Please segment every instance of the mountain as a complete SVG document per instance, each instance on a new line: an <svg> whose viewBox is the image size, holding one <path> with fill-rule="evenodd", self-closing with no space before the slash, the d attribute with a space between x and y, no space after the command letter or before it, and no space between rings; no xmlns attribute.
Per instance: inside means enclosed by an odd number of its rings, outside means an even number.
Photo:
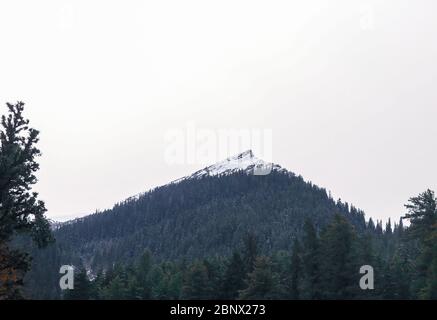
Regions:
<svg viewBox="0 0 437 320"><path fill-rule="evenodd" d="M336 213L343 215L360 231L365 230L366 224L363 212L340 201L334 201L325 190L284 169L278 165L265 162L255 157L252 150L244 152L165 185L118 203L111 209L100 212L56 226L54 233L57 242L45 250L33 252L34 260L34 268L29 274L28 281L31 287L36 288L44 281L49 282L58 281L59 266L69 264L85 267L90 273L109 268L116 263L124 264L133 262L148 248L156 261L191 259L216 256L230 256L235 249L240 247L243 237L248 233L254 233L258 237L261 251L266 253L279 250L290 250L294 238L301 238L304 222L310 218L317 228L321 228L329 222ZM258 169L269 169L269 174L257 174ZM40 292L41 296L52 296L53 292Z"/></svg>
<svg viewBox="0 0 437 320"><path fill-rule="evenodd" d="M193 174L174 181L173 183L177 183L189 179L199 179L208 176L227 175L238 172L244 172L248 174L264 175L269 173L273 170L281 172L285 172L287 171L276 164L266 162L254 156L252 149L246 151L222 161L195 172Z"/></svg>

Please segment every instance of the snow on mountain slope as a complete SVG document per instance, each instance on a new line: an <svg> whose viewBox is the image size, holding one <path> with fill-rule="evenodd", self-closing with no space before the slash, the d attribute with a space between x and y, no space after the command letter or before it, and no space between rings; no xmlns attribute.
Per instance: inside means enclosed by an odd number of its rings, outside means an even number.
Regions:
<svg viewBox="0 0 437 320"><path fill-rule="evenodd" d="M189 179L198 179L207 176L226 175L234 173L239 171L243 171L249 174L260 175L264 175L269 173L273 170L278 171L282 171L286 172L286 170L275 164L266 162L254 156L252 150L248 150L239 154L216 163L198 171L189 176L184 177L176 180L171 183L177 183L184 180Z"/></svg>
<svg viewBox="0 0 437 320"><path fill-rule="evenodd" d="M242 171L248 174L259 175L264 175L268 174L272 171L287 173L291 173L289 171L276 164L270 163L256 157L252 151L253 150L248 150L197 171L192 174L170 182L169 184L175 184L188 179L199 179L203 177L210 176L227 175L241 171ZM65 225L74 223L83 220L84 216L70 220L61 222L57 221L51 221L51 227L54 231ZM135 201L151 190L139 193L124 200L125 201Z"/></svg>
<svg viewBox="0 0 437 320"><path fill-rule="evenodd" d="M190 179L199 179L203 177L210 176L227 175L241 171L242 171L248 174L259 175L264 175L268 174L272 171L287 173L291 173L289 171L276 164L267 162L261 159L257 158L251 150L248 150L233 156L197 171L190 175L180 178L169 183L170 184L175 184ZM134 201L138 199L147 192L142 192L126 199L125 201Z"/></svg>

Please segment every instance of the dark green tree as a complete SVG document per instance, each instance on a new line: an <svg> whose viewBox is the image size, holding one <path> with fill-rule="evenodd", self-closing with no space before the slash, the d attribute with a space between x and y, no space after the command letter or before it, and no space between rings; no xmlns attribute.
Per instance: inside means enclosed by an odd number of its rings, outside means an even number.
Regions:
<svg viewBox="0 0 437 320"><path fill-rule="evenodd" d="M240 290L244 289L245 285L244 279L246 278L246 272L242 258L238 252L234 252L234 253L229 262L226 269L223 282L221 291L222 293L222 298L227 299L237 299Z"/></svg>
<svg viewBox="0 0 437 320"><path fill-rule="evenodd" d="M206 268L209 283L208 286L209 291L208 295L210 298L219 296L222 283L223 283L223 279L221 270L220 265L218 261L214 259L209 260L204 258L203 263Z"/></svg>
<svg viewBox="0 0 437 320"><path fill-rule="evenodd" d="M320 265L319 246L320 246L318 237L317 232L313 224L310 220L306 220L304 227L303 246L302 252L303 250L302 260L304 271L304 277L303 290L305 293L304 299L321 299L320 284Z"/></svg>
<svg viewBox="0 0 437 320"><path fill-rule="evenodd" d="M150 279L150 274L152 266L151 258L151 254L148 250L143 253L137 265L135 279L132 279L133 283L132 282L130 286L132 295L137 298L146 299L150 299L152 294L152 285Z"/></svg>
<svg viewBox="0 0 437 320"><path fill-rule="evenodd" d="M74 277L74 288L66 291L64 299L68 300L88 300L92 297L93 291L92 284L88 278L86 271L83 269L75 270Z"/></svg>
<svg viewBox="0 0 437 320"><path fill-rule="evenodd" d="M320 237L322 258L322 278L323 294L324 298L333 299L347 299L354 298L354 289L357 289L358 273L357 265L354 261L354 255L353 248L356 235L352 225L342 215L335 215L333 221L325 228Z"/></svg>
<svg viewBox="0 0 437 320"><path fill-rule="evenodd" d="M391 220L389 217L387 224L386 223L385 233L388 235L392 235L393 231L391 221Z"/></svg>
<svg viewBox="0 0 437 320"><path fill-rule="evenodd" d="M37 147L39 131L29 127L29 121L23 117L24 103L19 102L14 105L7 103L8 114L1 117L0 138L0 299L16 298L20 295L19 290L25 274L29 270L30 260L27 254L10 248L10 241L18 234L30 234L39 247L45 246L52 240L49 223L44 215L46 211L44 203L38 199L38 194L32 191L32 187L37 181L35 173L39 168L36 158L41 154Z"/></svg>
<svg viewBox="0 0 437 320"><path fill-rule="evenodd" d="M211 293L207 267L205 266L203 262L197 261L188 269L184 279L184 283L181 294L183 299L195 299L200 300L209 299Z"/></svg>
<svg viewBox="0 0 437 320"><path fill-rule="evenodd" d="M434 257L428 269L427 275L428 279L425 288L424 288L422 297L426 299L428 299L437 300L437 257ZM434 241L437 241L437 232L434 237Z"/></svg>
<svg viewBox="0 0 437 320"><path fill-rule="evenodd" d="M171 262L165 262L157 266L153 266L151 274L152 292L153 299L160 299L171 300L180 298L181 292L182 282L184 271L181 266Z"/></svg>
<svg viewBox="0 0 437 320"><path fill-rule="evenodd" d="M254 264L254 268L252 272L248 275L247 285L246 289L241 291L240 296L241 299L259 300L278 299L282 296L281 288L278 274L274 272L271 260L265 256L261 256L256 259Z"/></svg>
<svg viewBox="0 0 437 320"><path fill-rule="evenodd" d="M410 277L411 272L408 269L408 262L404 260L402 256L398 252L392 259L385 264L385 268L382 270L383 274L383 280L381 284L382 289L381 291L381 298L385 299L389 299L404 300L410 298L409 289L409 285L411 280Z"/></svg>
<svg viewBox="0 0 437 320"><path fill-rule="evenodd" d="M113 279L112 279L108 286L108 287L105 288L104 293L104 298L110 300L120 300L127 299L128 297L129 292L128 291L127 284L123 278L122 276L118 275Z"/></svg>
<svg viewBox="0 0 437 320"><path fill-rule="evenodd" d="M437 283L436 279L437 249L437 200L433 191L428 189L416 197L410 198L409 203L405 205L408 211L404 218L410 220L411 225L408 229L407 233L410 238L419 241L422 248L421 254L419 255L417 263L418 267L417 274L417 281L419 289L419 297L429 299L437 299Z"/></svg>
<svg viewBox="0 0 437 320"><path fill-rule="evenodd" d="M410 235L414 236L418 238L423 242L427 242L427 236L431 234L434 230L437 219L437 201L435 195L433 191L428 189L416 197L410 198L408 203L405 206L408 211L404 218L410 220L411 224L409 231Z"/></svg>
<svg viewBox="0 0 437 320"><path fill-rule="evenodd" d="M290 298L296 300L300 298L300 283L302 275L301 247L298 240L295 240L293 245L291 261L290 278L289 284L289 288Z"/></svg>
<svg viewBox="0 0 437 320"><path fill-rule="evenodd" d="M258 244L258 240L256 236L253 232L250 232L245 236L244 240L243 257L246 269L246 273L249 273L253 271L255 262L258 255L259 248Z"/></svg>
<svg viewBox="0 0 437 320"><path fill-rule="evenodd" d="M101 292L103 285L104 287L105 279L105 274L101 271L99 271L94 279L91 284L90 297L91 300L98 300L102 298L102 292Z"/></svg>

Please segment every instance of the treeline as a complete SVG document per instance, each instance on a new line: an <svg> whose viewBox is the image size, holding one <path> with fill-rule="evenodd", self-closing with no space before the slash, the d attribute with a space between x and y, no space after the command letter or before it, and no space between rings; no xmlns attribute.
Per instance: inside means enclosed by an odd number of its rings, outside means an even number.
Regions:
<svg viewBox="0 0 437 320"><path fill-rule="evenodd" d="M91 281L83 269L75 273L75 289L64 291L63 299L422 299L437 299L437 293L436 201L433 191L428 191L411 200L407 206L409 213L404 217L411 220L410 228L404 228L402 222L393 226L389 222L384 230L370 220L366 232L358 232L356 227L342 215L335 215L330 223L320 230L310 220L306 221L302 237L294 240L291 251L278 251L272 255L261 254L259 242L254 234L250 233L246 236L240 249L227 258L216 257L189 262L183 261L154 263L150 252L146 251L136 263L127 265L117 265L105 271L98 272ZM362 265L369 265L374 268L374 290L363 290L358 283L363 275L359 272Z"/></svg>

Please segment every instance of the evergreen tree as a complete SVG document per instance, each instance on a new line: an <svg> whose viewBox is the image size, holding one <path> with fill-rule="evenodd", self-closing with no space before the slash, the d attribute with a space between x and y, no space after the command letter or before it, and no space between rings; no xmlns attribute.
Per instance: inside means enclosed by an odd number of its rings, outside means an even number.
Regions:
<svg viewBox="0 0 437 320"><path fill-rule="evenodd" d="M131 293L138 297L142 299L150 299L152 292L152 285L150 281L150 274L152 266L151 258L151 254L148 250L143 253L140 259L136 269L136 273L131 282L130 287Z"/></svg>
<svg viewBox="0 0 437 320"><path fill-rule="evenodd" d="M246 272L242 258L238 252L234 252L228 264L226 269L222 286L221 290L222 294L222 298L226 299L230 299L232 300L238 297L239 293L245 286L244 280L246 277Z"/></svg>
<svg viewBox="0 0 437 320"><path fill-rule="evenodd" d="M261 256L256 259L254 266L254 270L249 274L247 282L247 288L241 291L240 296L241 299L261 300L274 299L278 299L281 295L281 289L278 275L274 272L271 261L268 257Z"/></svg>
<svg viewBox="0 0 437 320"><path fill-rule="evenodd" d="M409 212L403 217L410 220L411 225L408 231L409 238L418 240L423 249L417 261L418 267L418 281L420 288L419 296L423 298L437 298L437 284L435 271L437 260L437 200L433 191L428 190L415 197L411 198L405 206Z"/></svg>
<svg viewBox="0 0 437 320"><path fill-rule="evenodd" d="M379 270L378 260L375 255L374 242L374 236L368 229L365 233L359 236L357 236L355 246L352 247L353 253L352 255L356 260L355 268L357 273L361 266L368 265L374 268L374 272L376 272L376 276L380 277ZM356 298L363 299L374 299L378 298L379 291L374 289L375 290L360 290L355 293ZM377 287L379 287L382 281L373 281L378 284ZM356 282L358 285L358 280Z"/></svg>
<svg viewBox="0 0 437 320"><path fill-rule="evenodd" d="M118 275L113 279L111 280L108 286L104 291L104 295L105 299L112 300L119 300L126 299L128 295L128 292L127 285L122 276Z"/></svg>
<svg viewBox="0 0 437 320"><path fill-rule="evenodd" d="M304 225L303 248L302 262L304 269L304 278L303 291L306 295L302 298L309 299L317 299L321 298L320 285L320 270L319 247L319 241L316 230L313 224L310 220L307 220Z"/></svg>
<svg viewBox="0 0 437 320"><path fill-rule="evenodd" d="M401 218L396 226L395 230L394 231L394 235L396 236L396 240L399 241L402 239L404 232L404 230L403 219Z"/></svg>
<svg viewBox="0 0 437 320"><path fill-rule="evenodd" d="M98 271L96 276L94 280L93 280L91 284L90 297L91 300L98 300L102 299L102 295L101 291L103 286L104 286L105 280L105 276L104 272L100 270L101 271Z"/></svg>
<svg viewBox="0 0 437 320"><path fill-rule="evenodd" d="M152 295L154 299L163 299L167 300L178 299L181 295L181 291L184 269L181 265L179 265L169 262L165 262L160 265L153 268L151 274L151 282L153 286Z"/></svg>
<svg viewBox="0 0 437 320"><path fill-rule="evenodd" d="M244 261L246 268L246 272L249 273L253 271L255 262L257 257L258 257L258 250L259 252L258 241L256 236L253 232L249 232L246 236L244 240Z"/></svg>
<svg viewBox="0 0 437 320"><path fill-rule="evenodd" d="M433 191L428 189L428 190L422 193L416 197L410 198L408 203L404 206L407 208L408 212L404 217L404 219L409 219L411 223L411 227L409 229L409 233L414 236L425 242L428 235L432 233L435 227L437 220L437 201L435 195Z"/></svg>
<svg viewBox="0 0 437 320"><path fill-rule="evenodd" d="M376 228L372 218L369 218L369 220L367 224L367 229L371 231L371 232L375 231L375 227Z"/></svg>
<svg viewBox="0 0 437 320"><path fill-rule="evenodd" d="M293 247L291 260L290 281L289 285L290 287L290 298L295 300L299 299L300 284L302 268L301 253L301 248L298 240L295 240Z"/></svg>
<svg viewBox="0 0 437 320"><path fill-rule="evenodd" d="M397 253L390 262L386 266L384 274L384 280L382 284L382 299L393 299L402 300L409 299L409 282L410 284L408 265L406 261Z"/></svg>
<svg viewBox="0 0 437 320"><path fill-rule="evenodd" d="M35 173L39 168L36 158L40 155L40 150L35 146L38 142L39 131L28 127L30 121L23 117L24 103L20 102L14 105L7 103L8 115L1 118L0 137L0 300L20 297L19 289L23 282L23 278L29 267L29 259L26 254L10 248L10 241L18 234L30 234L38 247L45 247L52 239L49 223L44 215L46 211L44 203L38 199L38 194L30 191L37 180Z"/></svg>
<svg viewBox="0 0 437 320"><path fill-rule="evenodd" d="M204 258L203 263L206 268L209 283L208 287L210 291L209 296L212 297L219 295L219 294L223 281L222 277L220 264L218 260L211 260L205 259Z"/></svg>
<svg viewBox="0 0 437 320"><path fill-rule="evenodd" d="M332 299L346 299L354 297L353 290L357 285L357 279L358 269L354 270L357 265L354 261L353 248L353 242L355 241L356 235L351 224L341 215L336 215L332 223L328 225L321 235L322 252L323 252L322 274L323 294L325 298Z"/></svg>
<svg viewBox="0 0 437 320"><path fill-rule="evenodd" d="M65 299L70 300L89 300L91 297L93 291L91 282L89 280L86 271L83 269L78 269L80 270L75 270L74 277L74 288L70 290L66 291L66 294Z"/></svg>
<svg viewBox="0 0 437 320"><path fill-rule="evenodd" d="M386 225L385 232L387 235L391 235L393 232L392 228L391 219L389 218L387 223Z"/></svg>
<svg viewBox="0 0 437 320"><path fill-rule="evenodd" d="M427 275L428 279L422 295L423 298L428 299L437 300L437 257L434 257L432 261L430 266L429 266ZM436 236L435 241L437 241L437 237Z"/></svg>
<svg viewBox="0 0 437 320"><path fill-rule="evenodd" d="M208 275L208 271L206 267L203 262L196 261L188 270L185 276L184 283L182 290L182 299L195 299L200 300L209 299L211 293L209 279Z"/></svg>
<svg viewBox="0 0 437 320"><path fill-rule="evenodd" d="M383 234L382 220L377 220L377 224L375 230L377 235L381 237Z"/></svg>

